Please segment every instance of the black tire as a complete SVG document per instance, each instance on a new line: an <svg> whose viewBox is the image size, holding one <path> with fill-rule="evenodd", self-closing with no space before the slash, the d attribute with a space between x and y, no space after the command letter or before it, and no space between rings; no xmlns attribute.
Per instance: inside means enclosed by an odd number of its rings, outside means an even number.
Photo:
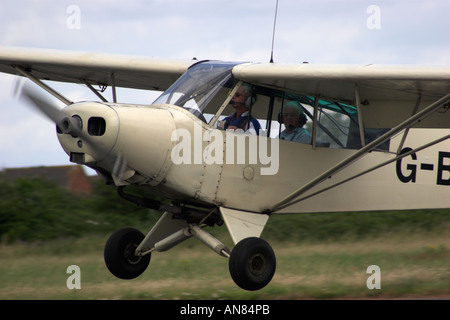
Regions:
<svg viewBox="0 0 450 320"><path fill-rule="evenodd" d="M134 279L143 273L149 265L151 256L150 253L142 257L134 255L135 250L145 237L140 231L132 228L124 228L113 233L109 238L106 243L104 251L104 258L106 266L112 274L121 279Z"/></svg>
<svg viewBox="0 0 450 320"><path fill-rule="evenodd" d="M253 291L261 289L267 285L271 280L275 272L276 266L276 257L270 245L265 241L259 238L252 237L241 240L234 248L230 256L229 263L229 268L230 274L235 283L241 288L249 291Z"/></svg>

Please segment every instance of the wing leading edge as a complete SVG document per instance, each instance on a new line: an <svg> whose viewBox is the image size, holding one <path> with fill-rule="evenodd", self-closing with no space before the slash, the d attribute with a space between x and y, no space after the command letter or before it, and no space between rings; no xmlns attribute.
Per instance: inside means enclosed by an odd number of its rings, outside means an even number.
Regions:
<svg viewBox="0 0 450 320"><path fill-rule="evenodd" d="M450 92L450 67L385 66L377 65L353 66L317 66L308 64L294 65L265 64L243 64L236 66L233 70L234 76L241 80L268 86L281 88L304 94L337 100L354 100L356 86L362 98L371 99L412 100L416 99L418 95L432 99L437 99Z"/></svg>
<svg viewBox="0 0 450 320"><path fill-rule="evenodd" d="M165 90L185 72L196 60L175 60L119 55L54 50L7 47L2 47L0 51L0 72L12 74L18 74L16 67L21 68L39 79L75 83L82 83L86 81L91 84L110 85L114 84L119 87L152 90Z"/></svg>
<svg viewBox="0 0 450 320"><path fill-rule="evenodd" d="M233 75L238 79L252 83L335 100L354 100L355 87L358 87L361 98L371 99L414 100L419 95L431 99L437 99L450 92L450 67L382 66L375 65L355 66L318 66L307 64L293 65L248 63L237 65L233 70ZM154 90L165 90L185 72L196 60L179 60L96 53L9 47L0 47L0 72L12 74L16 74L15 65L30 72L38 79L77 83L81 83L85 80L92 84L111 84L113 73L115 83L119 87Z"/></svg>

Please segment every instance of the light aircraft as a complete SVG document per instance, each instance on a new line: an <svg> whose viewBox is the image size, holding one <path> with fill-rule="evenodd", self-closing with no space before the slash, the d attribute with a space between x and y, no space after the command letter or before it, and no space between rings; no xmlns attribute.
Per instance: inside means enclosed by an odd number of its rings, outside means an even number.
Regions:
<svg viewBox="0 0 450 320"><path fill-rule="evenodd" d="M57 138L72 162L92 167L109 184L116 186L120 196L138 205L162 211L162 216L146 235L135 229L125 228L113 233L105 245L104 257L107 267L116 276L123 279L137 278L147 267L152 253L166 251L194 236L221 256L229 258L229 271L236 284L246 290L259 290L270 282L277 267L273 249L260 236L270 216L280 214L430 208L450 208L450 67L376 66L319 66L308 64L249 63L215 61L173 60L90 53L4 47L0 49L0 72L26 77L67 105L60 109L28 87L23 88L22 95L57 124ZM283 107L290 101L300 102L306 129L312 137L310 143L298 143L277 138L283 126ZM258 120L263 130L223 130L226 116L231 115L238 91L245 86L250 89L244 103L251 116ZM98 96L98 101L74 102L54 90L46 80L83 84ZM117 102L116 87L163 91L155 103L138 105ZM235 245L231 250L205 230L224 223ZM139 186L168 201L162 202L134 195L126 190L129 185ZM95 85L112 87L113 101L107 101Z"/></svg>

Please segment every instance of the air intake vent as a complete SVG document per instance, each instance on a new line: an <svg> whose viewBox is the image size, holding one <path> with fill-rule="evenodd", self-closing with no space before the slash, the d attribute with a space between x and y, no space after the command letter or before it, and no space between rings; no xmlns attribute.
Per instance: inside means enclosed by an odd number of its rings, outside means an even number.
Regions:
<svg viewBox="0 0 450 320"><path fill-rule="evenodd" d="M101 136L105 133L106 127L106 123L104 119L100 117L90 117L88 123L88 131L89 135L94 136Z"/></svg>

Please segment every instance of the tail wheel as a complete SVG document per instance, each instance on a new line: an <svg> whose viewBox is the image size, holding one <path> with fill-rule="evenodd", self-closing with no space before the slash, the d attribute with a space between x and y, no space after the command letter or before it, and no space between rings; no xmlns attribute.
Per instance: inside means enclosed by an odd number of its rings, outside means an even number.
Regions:
<svg viewBox="0 0 450 320"><path fill-rule="evenodd" d="M252 237L241 240L234 248L230 256L229 263L229 269L231 277L238 286L246 290L253 291L261 289L267 285L271 280L275 272L276 266L276 260L275 255L270 245L265 241L259 238Z"/></svg>
<svg viewBox="0 0 450 320"><path fill-rule="evenodd" d="M133 279L139 276L145 271L149 264L151 256L150 254L143 256L135 256L135 250L145 237L140 231L132 228L125 228L117 231L111 235L106 243L104 251L104 257L105 263L110 272L117 277L123 279Z"/></svg>

